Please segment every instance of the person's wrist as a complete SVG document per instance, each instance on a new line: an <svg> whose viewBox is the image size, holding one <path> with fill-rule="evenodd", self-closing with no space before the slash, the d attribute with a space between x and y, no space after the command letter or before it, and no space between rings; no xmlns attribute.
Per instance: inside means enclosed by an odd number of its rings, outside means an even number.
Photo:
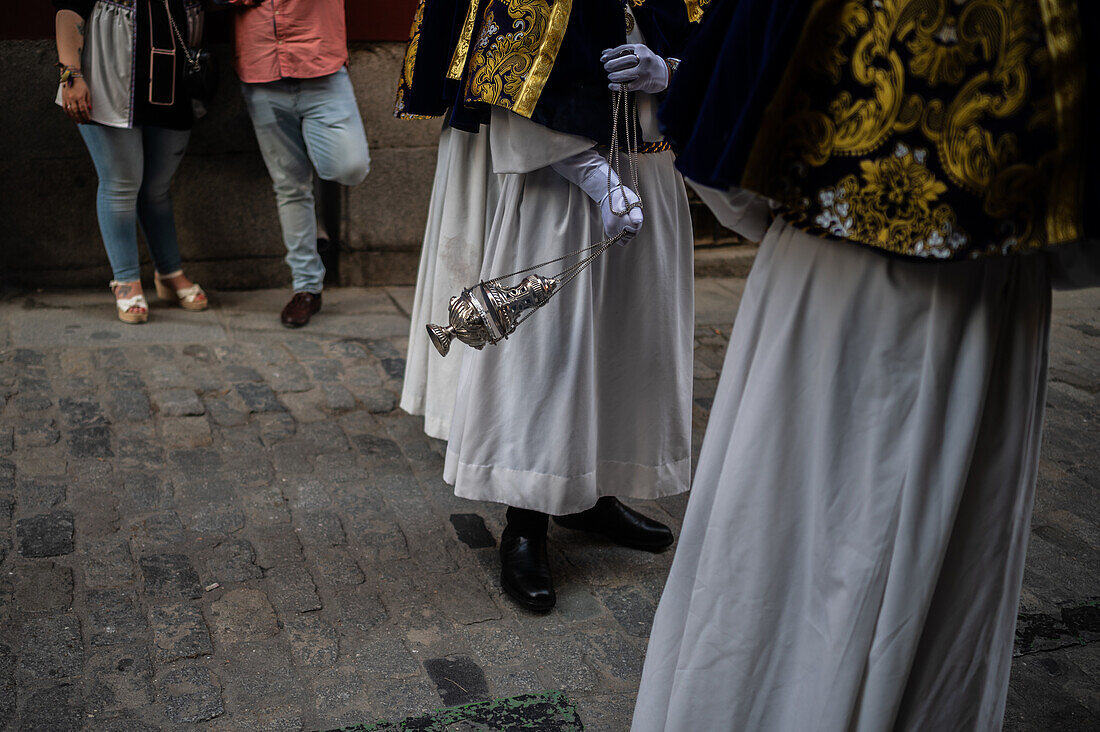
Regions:
<svg viewBox="0 0 1100 732"><path fill-rule="evenodd" d="M60 68L60 83L64 86L71 87L76 79L83 79L82 69L76 65L71 65L57 64Z"/></svg>

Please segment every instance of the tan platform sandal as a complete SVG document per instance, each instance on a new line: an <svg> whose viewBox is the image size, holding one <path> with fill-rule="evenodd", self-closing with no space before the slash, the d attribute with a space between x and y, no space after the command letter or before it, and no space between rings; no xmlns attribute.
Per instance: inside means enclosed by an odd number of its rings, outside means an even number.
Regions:
<svg viewBox="0 0 1100 732"><path fill-rule="evenodd" d="M149 310L148 303L142 293L128 298L118 298L116 289L125 283L112 280L109 285L113 293L116 293L115 303L119 320L129 324L139 324L148 322Z"/></svg>
<svg viewBox="0 0 1100 732"><path fill-rule="evenodd" d="M184 273L180 270L167 275L154 274L155 286L158 297L163 300L176 303L185 310L192 311L202 311L207 309L209 303L204 291L198 284L193 284L189 287L175 290L164 281L180 276Z"/></svg>

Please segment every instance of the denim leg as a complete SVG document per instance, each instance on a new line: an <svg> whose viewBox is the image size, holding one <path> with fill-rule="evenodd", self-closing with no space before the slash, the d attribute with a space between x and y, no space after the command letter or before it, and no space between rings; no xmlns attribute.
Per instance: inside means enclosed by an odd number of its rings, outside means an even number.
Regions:
<svg viewBox="0 0 1100 732"><path fill-rule="evenodd" d="M138 218L148 244L151 257L157 272L163 275L174 273L182 268L170 191L170 184L186 150L190 134L190 130L175 130L151 126L142 127L144 156L144 177L138 196Z"/></svg>
<svg viewBox="0 0 1100 732"><path fill-rule="evenodd" d="M97 216L103 241L112 269L114 279L121 282L140 281L140 264L136 228L138 193L142 185L143 165L142 139L140 130L112 128L96 124L79 124L78 129L92 157L99 181L97 192Z"/></svg>
<svg viewBox="0 0 1100 732"><path fill-rule="evenodd" d="M342 68L335 73L325 77L302 81L299 105L302 116L302 131L310 158L320 178L346 185L357 185L363 181L370 169L369 150L362 121L347 70Z"/></svg>
<svg viewBox="0 0 1100 732"><path fill-rule="evenodd" d="M242 84L243 95L252 120L261 152L273 183L284 240L287 251L286 261L292 272L294 292L322 292L325 271L316 247L317 238L313 191L313 168L308 156L302 132L302 123L297 107L298 81L284 80L265 84Z"/></svg>

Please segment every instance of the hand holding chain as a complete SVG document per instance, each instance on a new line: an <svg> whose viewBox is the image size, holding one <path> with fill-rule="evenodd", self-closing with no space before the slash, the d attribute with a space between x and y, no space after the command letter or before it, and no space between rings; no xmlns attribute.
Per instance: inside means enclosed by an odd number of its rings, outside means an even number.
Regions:
<svg viewBox="0 0 1100 732"><path fill-rule="evenodd" d="M449 325L426 324L430 340L441 355L446 356L454 338L478 350L506 339L523 322L546 304L585 269L625 235L625 229L612 237L554 259L484 281L451 298L449 305ZM637 111L633 96L623 84L613 95L612 112L613 126L609 153L608 202L614 215L623 216L635 208L642 208L638 183L639 135L636 127ZM631 202L625 194L621 174L617 185L612 182L612 171L620 166L620 143L619 128L620 110L624 111L628 162L633 191L639 194L639 200ZM579 256L579 260L552 277L530 274L515 286L508 286L502 281ZM624 211L617 211L611 193L617 187L626 206Z"/></svg>

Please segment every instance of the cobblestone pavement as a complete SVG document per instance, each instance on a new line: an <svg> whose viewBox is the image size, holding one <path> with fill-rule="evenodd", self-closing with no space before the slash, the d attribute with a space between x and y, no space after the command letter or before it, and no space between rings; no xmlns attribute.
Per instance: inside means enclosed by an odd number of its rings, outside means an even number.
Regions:
<svg viewBox="0 0 1100 732"><path fill-rule="evenodd" d="M135 328L115 321L107 293L10 294L0 299L0 728L143 730L201 725L213 729L309 729L388 720L462 703L548 690L563 690L588 730L626 730L651 620L672 555L635 553L556 527L551 529L559 608L545 617L522 612L501 595L494 547L504 519L502 507L456 499L441 481L442 443L424 438L418 420L397 410L411 292L407 287L326 292L326 310L304 331L286 332L275 322L285 292L221 293L208 313L190 314L153 304L151 324ZM1006 728L1012 730L1086 730L1100 724L1100 471L1100 292L1057 296L1046 438ZM699 281L696 382L696 447L701 438L742 280ZM678 528L686 499L680 496L645 508Z"/></svg>

